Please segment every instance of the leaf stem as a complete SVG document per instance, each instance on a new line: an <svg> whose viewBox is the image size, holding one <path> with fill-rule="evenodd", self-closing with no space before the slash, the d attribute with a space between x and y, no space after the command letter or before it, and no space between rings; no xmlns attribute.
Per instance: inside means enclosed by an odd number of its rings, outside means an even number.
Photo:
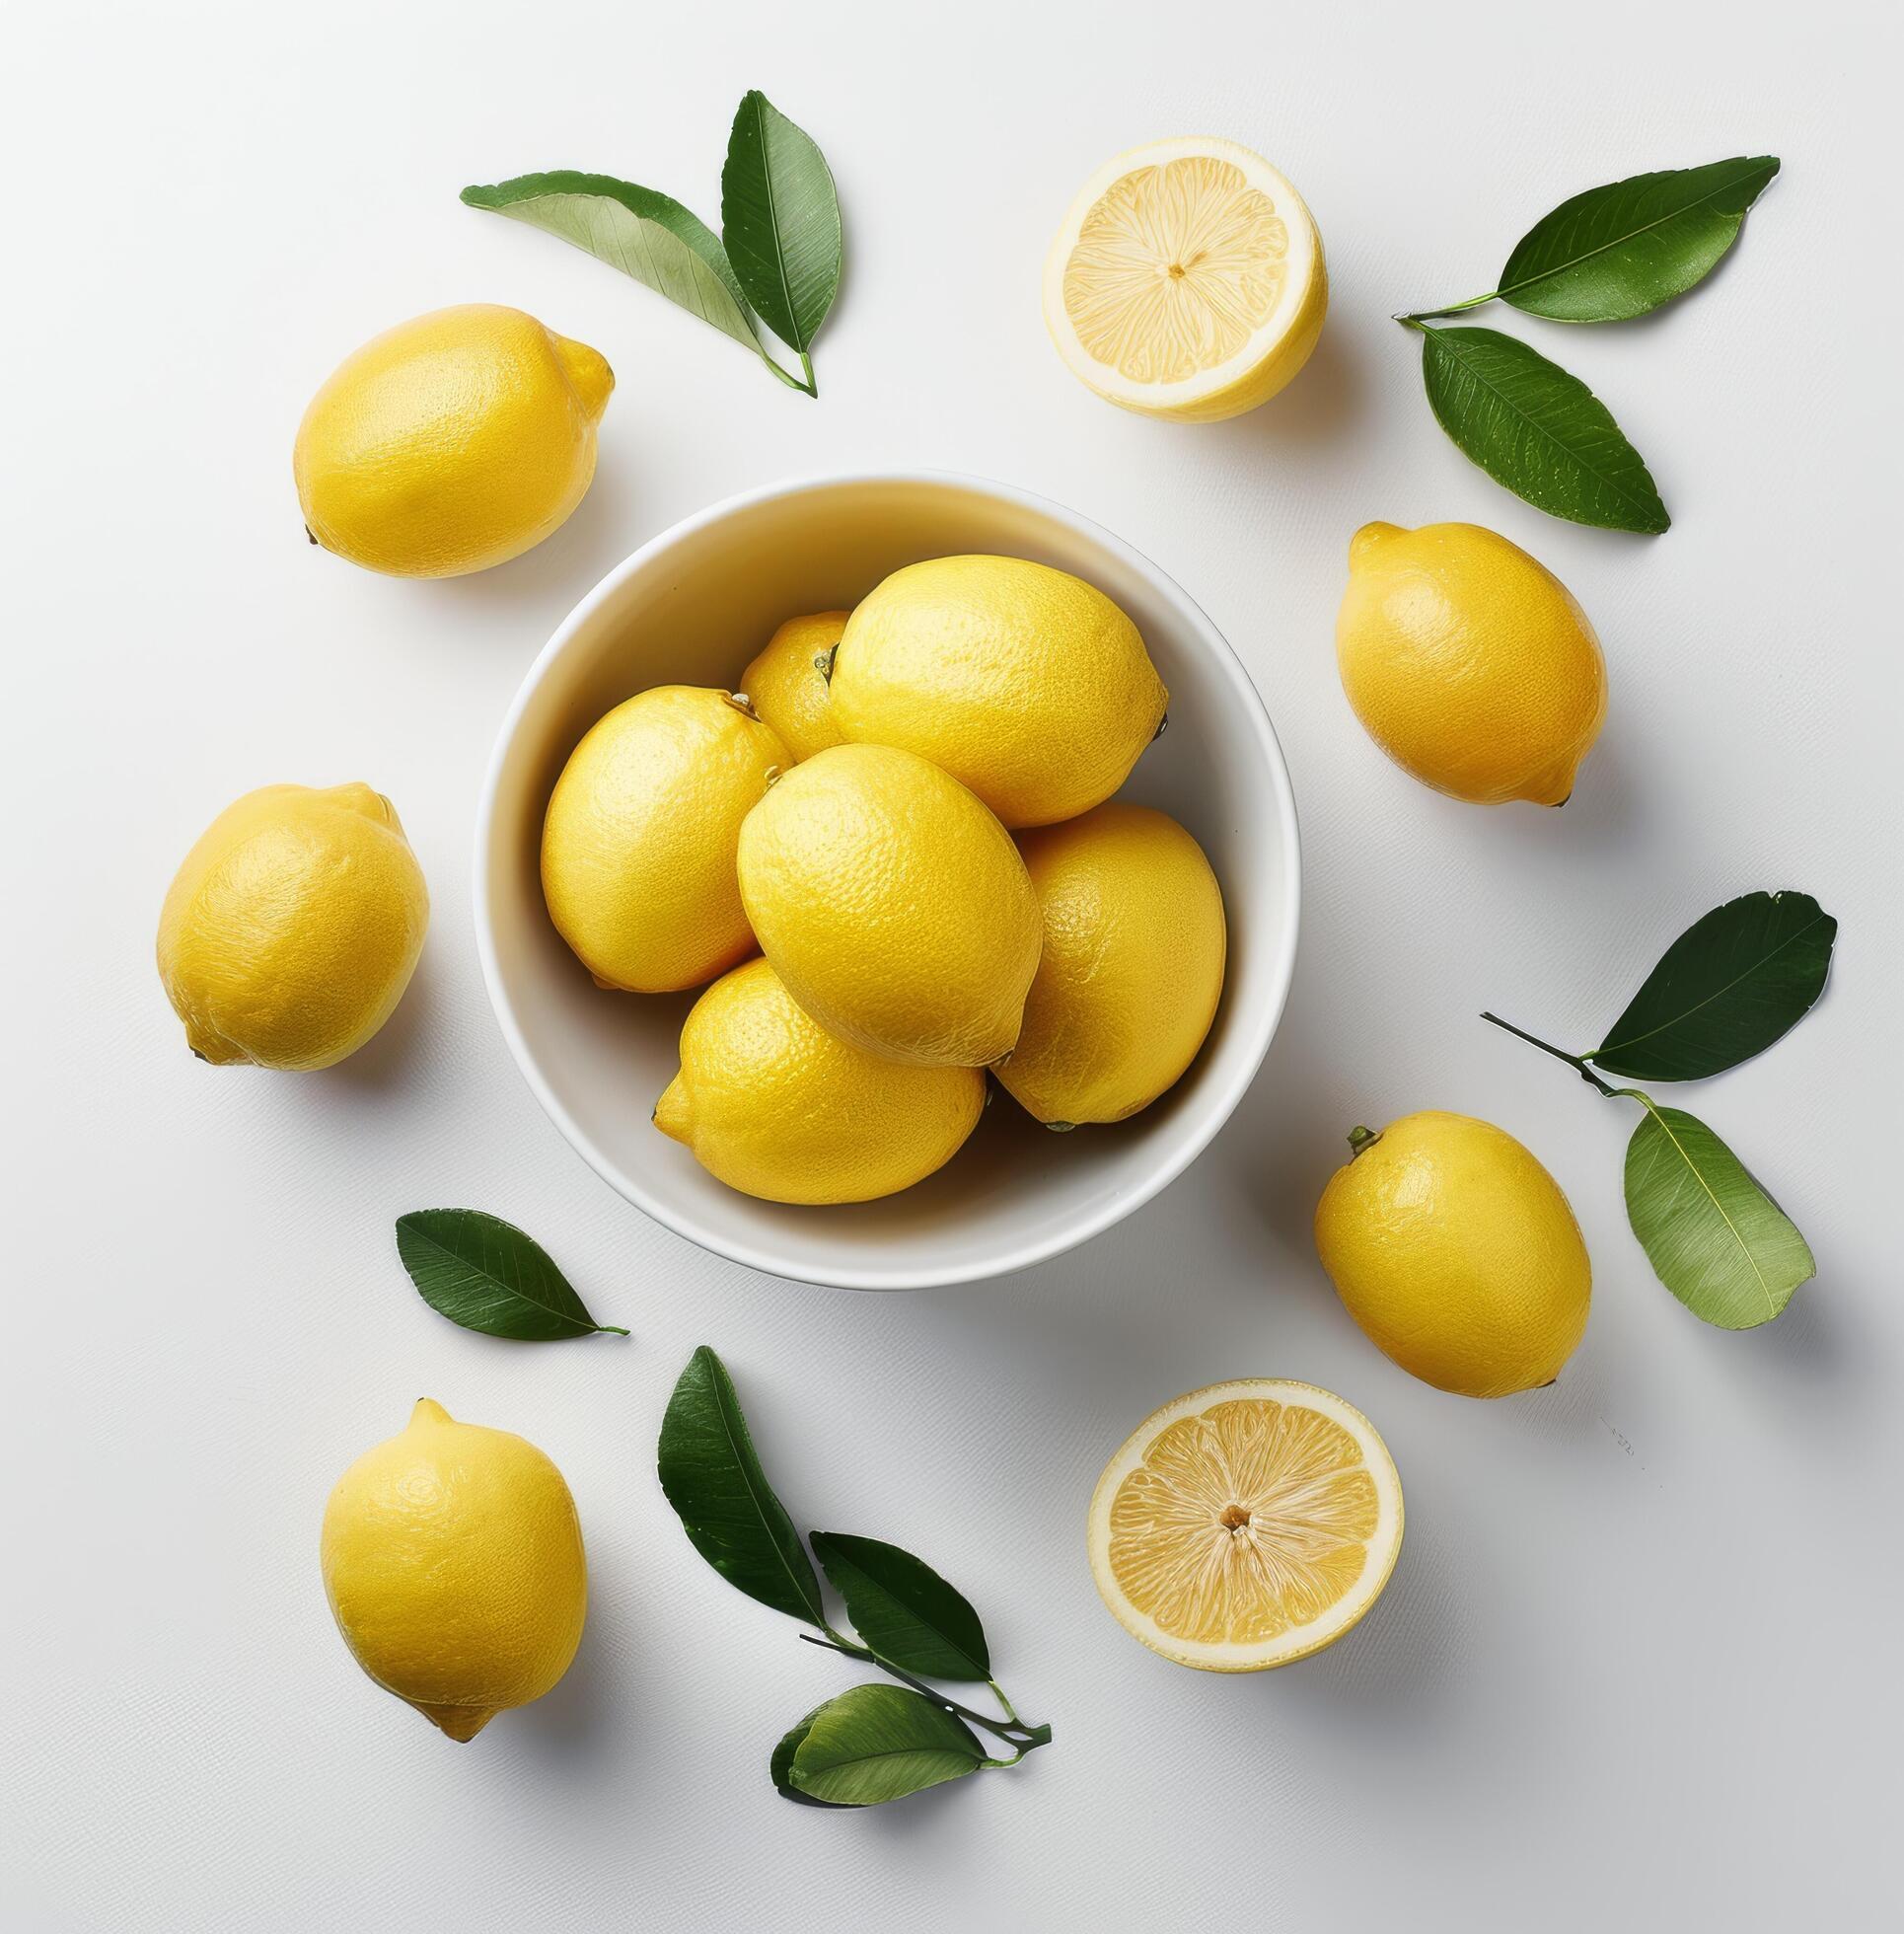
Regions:
<svg viewBox="0 0 1904 1934"><path fill-rule="evenodd" d="M817 400L817 383L810 354L802 349L799 355L806 378L806 393Z"/></svg>
<svg viewBox="0 0 1904 1934"><path fill-rule="evenodd" d="M1613 1088L1587 1068L1584 1057L1568 1053L1538 1038L1489 1011L1484 1011L1480 1017L1554 1058L1574 1068L1580 1078L1604 1096L1612 1097L1624 1091Z"/></svg>
<svg viewBox="0 0 1904 1934"><path fill-rule="evenodd" d="M1010 1724L1003 1724L950 1698L863 1646L855 1645L828 1625L825 1637L806 1632L797 1634L801 1640L873 1665L952 1714L987 1731L1017 1749L1017 1756L1051 1741L1050 1726L1030 1727L1019 1719L993 1681L988 1681L1011 1716Z"/></svg>
<svg viewBox="0 0 1904 1934"><path fill-rule="evenodd" d="M1405 326L1416 327L1425 321L1463 313L1496 300L1501 291L1496 290L1445 306L1428 310L1398 315L1393 319Z"/></svg>
<svg viewBox="0 0 1904 1934"><path fill-rule="evenodd" d="M759 350L762 360L773 375L789 388L817 399L817 389L812 385L810 359L803 355L802 361L808 371L808 381L804 382L784 369L761 346Z"/></svg>

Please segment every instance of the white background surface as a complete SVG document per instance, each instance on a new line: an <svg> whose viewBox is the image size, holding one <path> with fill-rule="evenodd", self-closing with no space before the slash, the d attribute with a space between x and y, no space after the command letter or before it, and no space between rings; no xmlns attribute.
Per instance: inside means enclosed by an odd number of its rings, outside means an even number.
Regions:
<svg viewBox="0 0 1904 1934"><path fill-rule="evenodd" d="M1873 1925L1896 1821L1900 1312L1895 1221L1898 897L1894 200L1878 149L1897 59L1865 8L1203 7L647 7L467 1L454 7L12 8L6 30L7 300L6 1136L6 1924L25 1928L1192 1927ZM1305 822L1302 963L1283 1028L1242 1112L1187 1178L1107 1239L1014 1281L884 1301L792 1288L706 1258L613 1196L558 1140L506 1056L479 986L468 907L472 811L497 720L539 644L605 568L683 513L781 474L922 463L997 475L1095 515L1184 581L1244 654L1280 727ZM1238 1681L1185 1674L1139 1649L1099 1606L1080 1548L1089 1486L1126 1430L1179 1389L1246 1373L1316 1379L1371 1413L1405 1475L1408 1541L1388 1595L1351 1641L1295 1670ZM653 1483L653 1437L672 1377L703 1338L726 1355L794 1515L919 1548L983 1608L1005 1683L1058 1737L1023 1768L850 1820L785 1806L764 1770L781 1728L854 1675L700 1565ZM364 575L304 544L288 465L302 404L351 346L411 313L470 298L514 302L605 350L619 372L594 491L556 538L499 572L436 585ZM1787 166L1712 284L1652 322L1590 333L1502 318L1596 385L1648 458L1677 524L1652 542L1553 523L1490 484L1432 426L1394 309L1471 294L1538 214L1594 182L1744 151ZM585 1647L557 1692L459 1748L363 1679L330 1626L315 1547L328 1487L423 1393L546 1447L577 1495L593 1575ZM1573 1044L1592 1041L1674 932L1726 895L1785 884L1812 889L1844 923L1831 992L1795 1036L1687 1100L1758 1167L1813 1242L1821 1272L1772 1329L1734 1337L1700 1327L1648 1274L1619 1200L1627 1113L1474 1018L1487 1004ZM1074 186L1111 151L1184 129L1226 133L1269 152L1305 190L1327 238L1335 304L1311 369L1261 414L1212 428L1147 425L1097 403L1055 360L1037 314L1040 256ZM372 1047L322 1077L212 1071L189 1060L149 964L163 886L211 814L257 782L360 778L395 796L430 878L435 921L412 993ZM1386 765L1346 711L1330 644L1350 532L1370 518L1489 522L1555 566L1596 620L1612 669L1610 723L1564 814L1454 805ZM1428 1105L1480 1113L1528 1141L1569 1191L1597 1265L1587 1339L1555 1390L1478 1406L1411 1382L1354 1330L1314 1262L1306 1222L1347 1128ZM630 175L711 213L731 108L756 83L818 137L842 183L849 266L812 404L777 387L726 340L553 239L458 207L461 185L557 165ZM479 1204L530 1227L630 1340L529 1349L464 1335L421 1306L395 1262L392 1218L439 1201Z"/></svg>

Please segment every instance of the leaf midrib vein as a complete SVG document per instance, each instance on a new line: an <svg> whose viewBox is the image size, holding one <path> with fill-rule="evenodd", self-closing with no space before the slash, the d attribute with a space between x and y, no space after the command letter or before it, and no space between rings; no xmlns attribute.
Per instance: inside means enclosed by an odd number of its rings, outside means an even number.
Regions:
<svg viewBox="0 0 1904 1934"><path fill-rule="evenodd" d="M1483 387L1532 431L1603 484L1624 502L1650 518L1654 509L1643 498L1631 495L1624 485L1598 469L1581 453L1553 434L1474 367L1450 339L1454 332L1425 329L1424 333L1429 339L1448 343L1448 351L1471 379ZM1581 389L1590 399L1593 393L1582 384Z"/></svg>
<svg viewBox="0 0 1904 1934"><path fill-rule="evenodd" d="M1664 1118L1663 1113L1649 1098L1645 1100L1646 1107L1712 1204L1749 1265L1764 1297L1770 1315L1776 1315L1772 1293L1752 1251L1698 1166Z"/></svg>
<svg viewBox="0 0 1904 1934"><path fill-rule="evenodd" d="M1748 169L1741 175L1712 189L1708 194L1616 237L1539 273L1497 290L1496 295L1503 299L1573 269L1606 252L1697 209L1749 179L1758 169ZM1742 210L1735 219L1737 224L1742 225L1745 214Z"/></svg>

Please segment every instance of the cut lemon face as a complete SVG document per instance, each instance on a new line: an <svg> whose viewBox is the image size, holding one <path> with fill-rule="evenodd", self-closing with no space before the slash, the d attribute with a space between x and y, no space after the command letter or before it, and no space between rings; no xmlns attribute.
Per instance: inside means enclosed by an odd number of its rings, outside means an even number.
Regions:
<svg viewBox="0 0 1904 1934"><path fill-rule="evenodd" d="M1110 1610L1133 1636L1176 1663L1216 1672L1252 1672L1287 1664L1320 1651L1354 1627L1381 1594L1396 1563L1403 1532L1403 1495L1394 1462L1367 1418L1344 1400L1311 1384L1272 1379L1246 1379L1212 1385L1178 1398L1147 1417L1106 1466L1091 1503L1088 1537L1094 1579Z"/></svg>
<svg viewBox="0 0 1904 1934"><path fill-rule="evenodd" d="M1213 421L1256 408L1284 386L1310 356L1327 311L1327 280L1320 235L1302 199L1286 179L1260 155L1233 142L1190 136L1157 142L1118 157L1099 170L1076 197L1047 259L1044 309L1056 346L1074 374L1105 399L1137 412L1181 420Z"/></svg>

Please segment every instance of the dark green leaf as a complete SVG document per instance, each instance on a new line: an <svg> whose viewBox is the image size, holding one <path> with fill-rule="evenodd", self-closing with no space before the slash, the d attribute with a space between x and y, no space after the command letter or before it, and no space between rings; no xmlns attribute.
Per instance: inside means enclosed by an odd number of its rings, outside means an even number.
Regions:
<svg viewBox="0 0 1904 1934"><path fill-rule="evenodd" d="M791 1783L791 1770L795 1752L823 1708L815 1708L781 1739L770 1757L769 1775L775 1788L782 1797L800 1804L825 1809L845 1810L845 1803L824 1800L801 1791Z"/></svg>
<svg viewBox="0 0 1904 1934"><path fill-rule="evenodd" d="M758 353L763 353L738 281L719 240L689 209L665 194L606 176L564 171L524 176L495 186L471 186L462 191L461 200L559 236L670 299Z"/></svg>
<svg viewBox="0 0 1904 1934"><path fill-rule="evenodd" d="M1498 295L1523 312L1565 322L1613 322L1645 315L1696 285L1729 250L1749 208L1781 168L1777 157L1740 157L1697 168L1643 174L1573 196L1540 221L1515 247L1501 274Z"/></svg>
<svg viewBox="0 0 1904 1934"><path fill-rule="evenodd" d="M1506 487L1547 513L1586 525L1649 533L1663 532L1671 523L1645 464L1610 414L1584 384L1520 341L1496 331L1466 328L1424 328L1424 377L1430 405L1443 429L1467 456Z"/></svg>
<svg viewBox="0 0 1904 1934"><path fill-rule="evenodd" d="M396 1225L399 1254L423 1300L438 1312L466 1328L513 1340L549 1341L596 1333L627 1334L626 1329L597 1324L549 1255L526 1232L488 1214L469 1209L437 1209L405 1214Z"/></svg>
<svg viewBox="0 0 1904 1934"><path fill-rule="evenodd" d="M1637 1096L1648 1110L1629 1144L1625 1166L1625 1191L1630 1222L1660 1281L1703 1321L1727 1329L1750 1328L1780 1315L1797 1286L1815 1275L1815 1263L1803 1236L1721 1140L1697 1118Z"/></svg>
<svg viewBox="0 0 1904 1934"><path fill-rule="evenodd" d="M1807 893L1752 893L1730 901L1704 916L1674 941L1589 1060L1607 1072L1635 1079L1685 1080L1715 1076L1760 1053L1787 1033L1818 1000L1828 975L1837 924Z"/></svg>
<svg viewBox="0 0 1904 1934"><path fill-rule="evenodd" d="M734 120L722 176L722 223L725 246L741 285L764 321L802 356L810 349L837 292L842 262L842 224L833 179L824 157L812 139L754 89L744 97Z"/></svg>
<svg viewBox="0 0 1904 1934"><path fill-rule="evenodd" d="M837 1805L867 1806L900 1798L976 1771L988 1756L976 1738L959 1719L919 1693L895 1685L872 1683L855 1687L821 1706L804 1721L786 1761L774 1754L787 1785L803 1796Z"/></svg>
<svg viewBox="0 0 1904 1934"><path fill-rule="evenodd" d="M825 1620L818 1578L786 1512L765 1478L729 1375L710 1347L697 1347L678 1381L665 1413L659 1440L658 1466L662 1487L696 1549L729 1583L759 1600L824 1630Z"/></svg>
<svg viewBox="0 0 1904 1934"><path fill-rule="evenodd" d="M917 1675L951 1681L985 1681L990 1678L989 1652L979 1615L960 1593L923 1562L896 1545L878 1540L835 1533L813 1532L809 1540L816 1558L843 1600L857 1634L878 1657Z"/></svg>

